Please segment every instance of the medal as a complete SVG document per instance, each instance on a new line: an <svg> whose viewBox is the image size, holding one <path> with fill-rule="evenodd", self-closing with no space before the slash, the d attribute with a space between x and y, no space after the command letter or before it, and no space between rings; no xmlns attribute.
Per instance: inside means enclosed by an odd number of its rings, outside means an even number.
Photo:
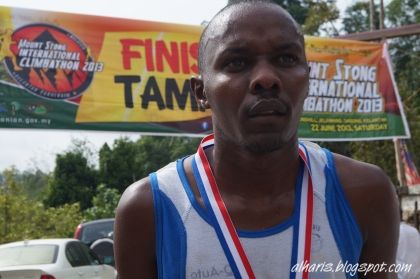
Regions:
<svg viewBox="0 0 420 279"><path fill-rule="evenodd" d="M194 158L201 181L197 181L203 187L199 187L202 198L211 218L213 219L213 225L217 235L226 255L235 278L252 279L256 278L244 249L240 241L235 228L221 196L211 168L206 156L204 149L214 145L214 135L209 135L203 139ZM309 264L310 260L313 212L313 188L310 167L310 163L305 148L299 144L299 156L305 165L302 183L302 189L300 203L300 207L297 260L297 263ZM296 278L308 279L308 272L306 269L301 272L296 272Z"/></svg>

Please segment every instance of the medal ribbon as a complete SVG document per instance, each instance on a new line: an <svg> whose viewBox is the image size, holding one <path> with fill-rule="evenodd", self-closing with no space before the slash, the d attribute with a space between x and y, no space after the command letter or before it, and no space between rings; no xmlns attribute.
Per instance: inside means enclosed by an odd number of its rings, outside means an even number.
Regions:
<svg viewBox="0 0 420 279"><path fill-rule="evenodd" d="M246 279L256 279L253 271L229 214L220 194L219 190L209 163L204 150L207 147L214 145L214 135L209 135L203 139L194 158L201 180L202 186L200 192L207 210L214 220L213 224L221 244L229 261L232 271L237 279L241 278ZM302 184L302 188L300 204L300 211L298 240L297 263L310 263L311 238L312 234L313 202L313 188L309 162L305 148L299 144L299 155L305 164L305 169ZM296 279L308 279L308 271L306 270L296 272Z"/></svg>

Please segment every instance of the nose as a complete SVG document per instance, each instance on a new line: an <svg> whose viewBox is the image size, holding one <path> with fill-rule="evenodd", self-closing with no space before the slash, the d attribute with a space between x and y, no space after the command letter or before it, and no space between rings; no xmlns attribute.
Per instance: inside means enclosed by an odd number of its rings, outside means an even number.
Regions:
<svg viewBox="0 0 420 279"><path fill-rule="evenodd" d="M262 60L255 64L252 74L251 80L250 84L251 90L254 94L261 94L269 92L277 94L280 90L281 84L280 78L276 67L265 60Z"/></svg>

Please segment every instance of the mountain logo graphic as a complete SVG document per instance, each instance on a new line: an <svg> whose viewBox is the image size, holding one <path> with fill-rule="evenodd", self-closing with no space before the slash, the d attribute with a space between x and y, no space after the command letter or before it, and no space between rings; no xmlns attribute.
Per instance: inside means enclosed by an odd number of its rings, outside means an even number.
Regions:
<svg viewBox="0 0 420 279"><path fill-rule="evenodd" d="M4 57L4 62L9 73L14 80L25 88L29 92L40 97L55 100L60 100L71 99L80 96L89 86L93 78L94 71L88 70L86 66L94 63L87 46L78 38L73 34L57 26L41 23L36 23L20 27L13 32L9 41L9 55Z"/></svg>

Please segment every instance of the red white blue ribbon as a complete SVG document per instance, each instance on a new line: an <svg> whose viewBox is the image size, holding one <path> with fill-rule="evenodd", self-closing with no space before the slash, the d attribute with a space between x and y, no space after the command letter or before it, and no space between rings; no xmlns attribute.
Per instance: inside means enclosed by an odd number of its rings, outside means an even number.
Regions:
<svg viewBox="0 0 420 279"><path fill-rule="evenodd" d="M194 158L201 179L202 187L203 191L200 191L208 212L214 218L214 227L230 264L235 278L252 279L256 278L244 249L240 241L235 228L221 196L211 168L204 151L205 148L214 145L214 135L209 135L203 139ZM300 204L300 211L298 241L297 262L310 263L311 238L312 232L313 198L313 189L309 162L304 148L299 145L299 155L305 164L305 169L302 184L302 190ZM296 272L296 279L308 279L308 274L307 269L300 272Z"/></svg>
<svg viewBox="0 0 420 279"><path fill-rule="evenodd" d="M299 220L298 244L297 251L297 263L310 264L310 259L312 234L313 214L313 191L312 176L308 157L305 148L299 144L299 155L305 164L304 174L302 181L302 186L300 203ZM309 274L307 269L297 271L295 279L308 279Z"/></svg>

